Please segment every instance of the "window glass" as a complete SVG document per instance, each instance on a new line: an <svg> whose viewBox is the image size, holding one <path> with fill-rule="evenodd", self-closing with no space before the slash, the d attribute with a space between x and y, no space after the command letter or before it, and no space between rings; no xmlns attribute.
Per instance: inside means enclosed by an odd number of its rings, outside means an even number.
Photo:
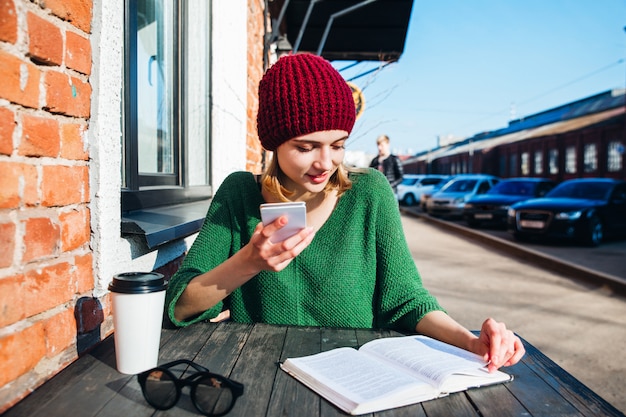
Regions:
<svg viewBox="0 0 626 417"><path fill-rule="evenodd" d="M559 172L559 167L558 163L559 153L557 149L551 149L549 152L549 173L552 174L558 174Z"/></svg>
<svg viewBox="0 0 626 417"><path fill-rule="evenodd" d="M536 151L534 155L534 173L539 175L543 174L543 155L542 151Z"/></svg>
<svg viewBox="0 0 626 417"><path fill-rule="evenodd" d="M528 176L530 172L530 168L529 153L524 151L521 155L521 172L523 176Z"/></svg>
<svg viewBox="0 0 626 417"><path fill-rule="evenodd" d="M516 155L515 153L510 155L509 174L509 176L516 176L517 174L517 153Z"/></svg>
<svg viewBox="0 0 626 417"><path fill-rule="evenodd" d="M164 206L206 199L211 196L210 177L210 89L211 2L206 0L126 0L124 122L122 211L126 212L153 207Z"/></svg>
<svg viewBox="0 0 626 417"><path fill-rule="evenodd" d="M137 141L138 169L139 173L160 174L171 174L175 172L174 159L175 155L174 142L175 133L173 123L175 74L174 73L174 29L172 1L137 0L136 65L137 123Z"/></svg>
<svg viewBox="0 0 626 417"><path fill-rule="evenodd" d="M571 146L566 148L565 159L565 172L569 174L573 174L576 173L576 148L573 146Z"/></svg>
<svg viewBox="0 0 626 417"><path fill-rule="evenodd" d="M613 141L608 144L607 155L607 168L609 172L617 172L622 170L623 162L624 146L621 142L617 141Z"/></svg>
<svg viewBox="0 0 626 417"><path fill-rule="evenodd" d="M584 162L584 172L588 173L597 171L597 151L596 144L586 144L584 147L584 156L583 154Z"/></svg>

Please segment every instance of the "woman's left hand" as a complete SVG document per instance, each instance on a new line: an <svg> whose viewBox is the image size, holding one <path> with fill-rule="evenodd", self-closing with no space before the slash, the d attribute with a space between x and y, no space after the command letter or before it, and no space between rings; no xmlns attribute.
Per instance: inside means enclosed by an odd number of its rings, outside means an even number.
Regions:
<svg viewBox="0 0 626 417"><path fill-rule="evenodd" d="M489 318L483 322L479 337L473 341L472 345L470 350L484 357L485 360L489 362L488 369L490 372L494 371L503 366L510 366L516 364L522 358L525 353L524 347L521 341L512 331L507 329L504 323L497 322L495 319Z"/></svg>

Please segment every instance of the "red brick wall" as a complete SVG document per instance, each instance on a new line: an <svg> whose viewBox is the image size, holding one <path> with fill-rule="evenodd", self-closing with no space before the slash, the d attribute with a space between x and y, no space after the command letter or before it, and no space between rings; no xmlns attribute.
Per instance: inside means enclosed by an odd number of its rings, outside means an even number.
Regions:
<svg viewBox="0 0 626 417"><path fill-rule="evenodd" d="M91 297L94 286L93 255L90 246L89 150L86 141L92 95L89 79L91 72L91 34L92 0L0 0L0 414L76 358L77 354L100 339L99 324L111 311L104 311L99 301ZM258 174L262 169L262 151L256 131L257 87L263 72L264 0L248 0L248 78L247 169ZM170 275L180 263L180 257L159 270Z"/></svg>
<svg viewBox="0 0 626 417"><path fill-rule="evenodd" d="M264 70L263 66L264 27L265 11L264 0L248 0L248 17L247 21L248 29L248 65L247 112L247 139L246 162L246 170L250 171L257 174L261 173L263 168L263 151L258 138L256 126L256 118L258 106L258 84L263 74Z"/></svg>
<svg viewBox="0 0 626 417"><path fill-rule="evenodd" d="M88 78L91 71L90 29L92 5L90 0L0 0L0 140L0 370L0 413L77 357L77 326L74 307L80 297L89 297L94 287L90 233L88 148L85 135L91 107L91 89Z"/></svg>

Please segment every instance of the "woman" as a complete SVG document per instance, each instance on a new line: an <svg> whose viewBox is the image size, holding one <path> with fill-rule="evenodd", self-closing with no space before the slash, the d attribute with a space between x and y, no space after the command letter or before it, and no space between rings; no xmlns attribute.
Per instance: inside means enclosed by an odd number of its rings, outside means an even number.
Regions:
<svg viewBox="0 0 626 417"><path fill-rule="evenodd" d="M524 354L523 343L503 324L488 318L483 324L478 338L447 315L437 301L423 286L405 239L394 195L384 175L373 169L349 172L343 164L345 144L355 122L355 108L350 89L339 73L325 59L309 54L283 56L266 72L259 86L258 134L264 148L273 152L273 157L260 182L249 172L232 173L223 183L215 195L202 228L183 264L170 282L167 299L168 315L174 324L181 326L213 318L228 306L233 320L243 322L362 328L391 328L406 332L418 332L479 354L489 361L491 370L516 363ZM262 202L305 201L307 210L307 228L279 243L272 243L272 235L287 223L284 215L265 227L260 221L259 206Z"/></svg>

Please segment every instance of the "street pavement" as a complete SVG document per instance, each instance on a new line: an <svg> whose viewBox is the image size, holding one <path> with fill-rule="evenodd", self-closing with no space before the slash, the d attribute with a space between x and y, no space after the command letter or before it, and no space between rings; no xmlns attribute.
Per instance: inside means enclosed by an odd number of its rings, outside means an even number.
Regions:
<svg viewBox="0 0 626 417"><path fill-rule="evenodd" d="M478 330L485 318L490 317L503 322L520 336L535 346L550 358L621 411L626 413L626 301L622 292L617 293L602 282L598 284L577 280L565 274L541 268L527 260L507 256L502 252L420 218L403 214L402 219L406 238L425 285L438 299L451 316L471 330Z"/></svg>

